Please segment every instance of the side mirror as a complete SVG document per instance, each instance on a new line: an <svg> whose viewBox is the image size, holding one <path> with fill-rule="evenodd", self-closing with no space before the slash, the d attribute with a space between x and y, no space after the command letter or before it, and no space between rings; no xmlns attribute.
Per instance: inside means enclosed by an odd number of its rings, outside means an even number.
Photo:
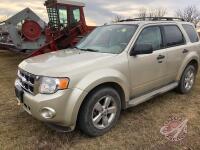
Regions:
<svg viewBox="0 0 200 150"><path fill-rule="evenodd" d="M130 54L132 56L134 56L144 54L149 54L153 53L153 48L152 44L136 44L132 50Z"/></svg>

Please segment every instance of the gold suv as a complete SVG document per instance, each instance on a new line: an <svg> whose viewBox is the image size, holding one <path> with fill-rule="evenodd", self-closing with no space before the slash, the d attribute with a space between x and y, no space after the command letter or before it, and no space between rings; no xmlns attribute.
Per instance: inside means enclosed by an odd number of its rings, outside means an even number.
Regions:
<svg viewBox="0 0 200 150"><path fill-rule="evenodd" d="M183 94L190 92L194 84L199 65L200 47L199 37L192 23L167 18L163 19L159 19L131 20L124 21L114 24L106 25L98 27L78 43L75 48L61 50L56 52L49 53L25 60L19 65L18 76L15 82L15 88L17 99L20 104L29 114L56 129L64 131L72 131L77 124L79 129L90 136L99 136L110 130L116 123L120 115L121 110L135 106L148 100L153 97L171 90L175 89Z"/></svg>

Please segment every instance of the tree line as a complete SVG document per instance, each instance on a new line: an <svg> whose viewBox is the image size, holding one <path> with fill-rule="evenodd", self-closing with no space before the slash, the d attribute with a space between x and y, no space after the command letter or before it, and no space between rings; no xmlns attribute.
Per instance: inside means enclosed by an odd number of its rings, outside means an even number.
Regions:
<svg viewBox="0 0 200 150"><path fill-rule="evenodd" d="M199 22L200 24L200 10L194 5L190 5L192 6L188 6L182 9L177 9L174 14L176 14L172 17L184 18L183 19L188 22L192 22L196 27ZM138 11L137 17L141 18L150 17L163 17L167 15L168 13L167 9L162 7L157 7L159 8L140 8ZM131 17L127 18L125 18L121 16L115 16L115 19L114 17L113 22L118 22L125 19L131 19Z"/></svg>

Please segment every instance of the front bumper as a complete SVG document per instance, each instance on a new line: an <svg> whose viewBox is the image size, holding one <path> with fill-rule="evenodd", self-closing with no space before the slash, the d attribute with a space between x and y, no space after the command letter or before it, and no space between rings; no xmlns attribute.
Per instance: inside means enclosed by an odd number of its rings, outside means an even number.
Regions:
<svg viewBox="0 0 200 150"><path fill-rule="evenodd" d="M80 107L83 100L87 94L87 93L79 89L68 89L66 90L61 90L57 92L54 94L48 94L50 95L44 94L38 94L34 96L26 92L24 92L23 99L23 103L22 105L25 110L31 115L39 120L44 121L42 122L50 123L71 128L72 131L75 127L78 113ZM41 113L44 108L50 108L54 110L55 110L55 115L53 118L49 119L45 118L41 115Z"/></svg>

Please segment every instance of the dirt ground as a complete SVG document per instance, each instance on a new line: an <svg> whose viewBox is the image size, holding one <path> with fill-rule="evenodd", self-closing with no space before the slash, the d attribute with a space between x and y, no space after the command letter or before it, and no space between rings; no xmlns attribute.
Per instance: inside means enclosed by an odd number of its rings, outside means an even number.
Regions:
<svg viewBox="0 0 200 150"><path fill-rule="evenodd" d="M13 86L16 75L17 66L23 59L21 56L7 52L0 52L0 150L11 150L15 149L19 150L28 149L53 149L51 150L60 149L83 149L87 150L94 149L140 149L171 150L176 149L187 150L191 149L193 150L200 149L200 79L199 75L193 91L187 95L180 95L173 91L158 97L138 106L122 112L119 122L110 132L103 136L96 138L90 138L81 133L78 129L70 133L58 133L50 129L44 124L28 115L26 112L22 112L17 104L14 94L14 88ZM169 142L164 136L160 134L160 129L169 116L174 116L183 117L189 119L188 126L188 132L186 138L180 142Z"/></svg>

